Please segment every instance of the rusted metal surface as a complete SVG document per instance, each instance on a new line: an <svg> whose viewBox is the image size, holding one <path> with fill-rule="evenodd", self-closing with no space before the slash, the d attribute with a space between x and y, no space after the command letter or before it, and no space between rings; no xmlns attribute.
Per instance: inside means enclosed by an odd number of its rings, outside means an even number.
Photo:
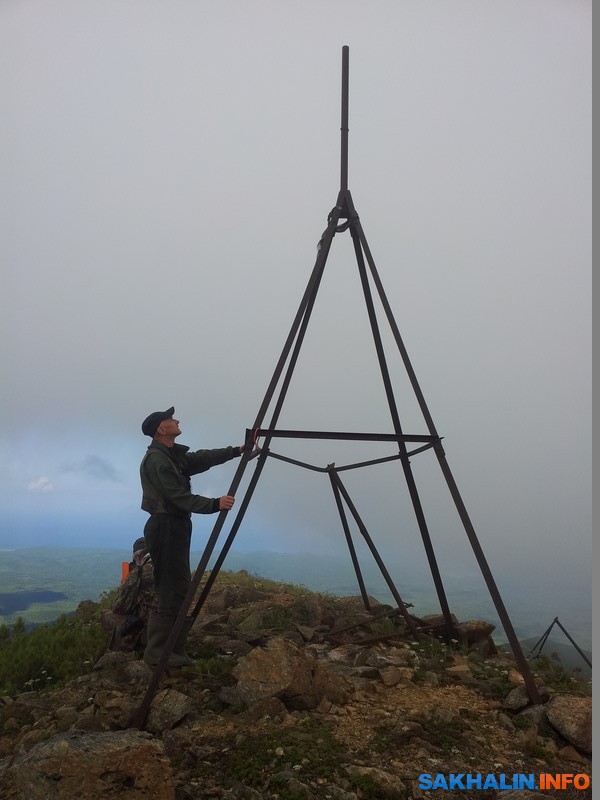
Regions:
<svg viewBox="0 0 600 800"><path fill-rule="evenodd" d="M400 432L396 433L316 431L285 429L281 430L272 427L265 429L260 429L260 435L268 439L275 438L288 438L329 440L388 442L426 442L431 446L440 438L422 434L404 434Z"/></svg>
<svg viewBox="0 0 600 800"><path fill-rule="evenodd" d="M407 611L404 603L365 525L338 474L334 470L330 474L353 517L375 560L401 613L402 613L409 628L415 633L417 632L416 626Z"/></svg>
<svg viewBox="0 0 600 800"><path fill-rule="evenodd" d="M340 181L340 188L343 193L348 189L348 145L349 123L349 46L343 46L342 51L342 80L341 103L341 158Z"/></svg>
<svg viewBox="0 0 600 800"><path fill-rule="evenodd" d="M358 559L350 531L339 488L334 477L334 466L330 465L329 473L332 489L348 547L363 601L366 610L370 610L370 603L364 582Z"/></svg>

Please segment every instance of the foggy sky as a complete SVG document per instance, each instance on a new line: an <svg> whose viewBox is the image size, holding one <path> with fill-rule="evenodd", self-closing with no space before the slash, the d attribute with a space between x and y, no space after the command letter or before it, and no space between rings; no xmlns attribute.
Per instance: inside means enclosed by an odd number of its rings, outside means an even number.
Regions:
<svg viewBox="0 0 600 800"><path fill-rule="evenodd" d="M350 47L349 187L402 336L480 541L500 581L563 582L591 595L591 2L565 0L419 2L235 2L25 0L0 3L0 200L2 215L1 547L47 544L114 545L127 551L146 521L140 509L138 466L148 441L139 428L147 413L174 405L183 431L179 441L195 448L239 444L256 416L315 261L316 247L339 189L341 50ZM280 428L392 432L348 232L335 237L315 309L280 421ZM237 540L236 548L339 553L345 546L327 477L269 460ZM411 569L424 555L398 464L346 475L349 489L384 557ZM442 563L452 571L477 571L431 452L412 459L428 523ZM322 467L393 453L388 446L277 442L273 449ZM407 433L427 433L396 352L388 354L403 428ZM236 465L227 464L193 480L195 491L211 497L226 493ZM215 519L195 518L194 545L199 550Z"/></svg>

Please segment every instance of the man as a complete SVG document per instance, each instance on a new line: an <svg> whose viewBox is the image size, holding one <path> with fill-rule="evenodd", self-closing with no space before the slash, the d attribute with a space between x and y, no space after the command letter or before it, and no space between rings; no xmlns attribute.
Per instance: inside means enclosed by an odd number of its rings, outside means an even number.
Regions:
<svg viewBox="0 0 600 800"><path fill-rule="evenodd" d="M148 553L147 546L144 538L139 536L133 544L132 549L132 560L129 564L129 571L131 572L136 567L140 565Z"/></svg>
<svg viewBox="0 0 600 800"><path fill-rule="evenodd" d="M142 509L151 514L144 528L144 538L152 559L157 600L157 610L151 612L148 619L146 648L143 657L146 664L155 665L160 659L166 642L190 585L191 579L189 558L192 528L191 513L209 514L232 509L235 497L227 495L216 498L209 498L192 493L190 477L241 455L245 446L202 450L190 452L187 446L176 444L175 440L181 433L178 420L174 418L174 406L164 411L153 412L142 423L142 432L153 438L141 463ZM174 645L168 664L175 666L194 664L184 651L185 641L189 629L186 625Z"/></svg>

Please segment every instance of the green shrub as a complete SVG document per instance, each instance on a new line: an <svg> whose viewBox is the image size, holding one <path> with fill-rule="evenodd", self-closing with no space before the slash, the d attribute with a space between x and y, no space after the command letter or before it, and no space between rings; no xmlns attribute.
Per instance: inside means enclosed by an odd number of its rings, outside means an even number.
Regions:
<svg viewBox="0 0 600 800"><path fill-rule="evenodd" d="M327 726L314 720L307 718L294 727L257 735L253 735L241 741L237 740L234 747L221 749L219 768L232 779L259 790L268 779L276 786L281 799L291 800L293 794L287 788L283 794L286 782L272 775L293 771L300 781L307 781L332 778L343 761L347 759L345 750Z"/></svg>
<svg viewBox="0 0 600 800"><path fill-rule="evenodd" d="M557 691L564 692L574 692L586 695L591 695L591 683L587 683L583 681L580 675L580 670L569 671L561 662L556 653L549 656L540 653L533 660L533 667L537 673L541 676L546 684Z"/></svg>
<svg viewBox="0 0 600 800"><path fill-rule="evenodd" d="M369 775L353 775L349 777L349 783L352 788L361 792L361 797L369 798L369 800L400 800L404 795L401 796L399 792L393 789L387 789L378 785Z"/></svg>
<svg viewBox="0 0 600 800"><path fill-rule="evenodd" d="M24 691L41 691L58 686L72 678L90 671L100 656L106 650L108 639L107 635L98 622L84 622L63 614L54 624L43 626L27 632L22 620L18 620L10 631L6 626L0 626L0 694L12 696Z"/></svg>

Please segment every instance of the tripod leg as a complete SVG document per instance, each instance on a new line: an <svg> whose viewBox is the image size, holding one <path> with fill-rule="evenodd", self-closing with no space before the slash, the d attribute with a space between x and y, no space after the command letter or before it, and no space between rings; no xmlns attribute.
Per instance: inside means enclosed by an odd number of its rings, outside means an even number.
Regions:
<svg viewBox="0 0 600 800"><path fill-rule="evenodd" d="M358 526L360 531L368 546L407 624L412 633L416 636L418 632L414 621L408 613L407 609L382 560L360 516L338 474L332 471L333 479L344 499Z"/></svg>
<svg viewBox="0 0 600 800"><path fill-rule="evenodd" d="M371 610L369 601L354 545L341 499L340 492L333 476L333 466L330 467L329 474L333 492L351 557L364 605L367 611Z"/></svg>

